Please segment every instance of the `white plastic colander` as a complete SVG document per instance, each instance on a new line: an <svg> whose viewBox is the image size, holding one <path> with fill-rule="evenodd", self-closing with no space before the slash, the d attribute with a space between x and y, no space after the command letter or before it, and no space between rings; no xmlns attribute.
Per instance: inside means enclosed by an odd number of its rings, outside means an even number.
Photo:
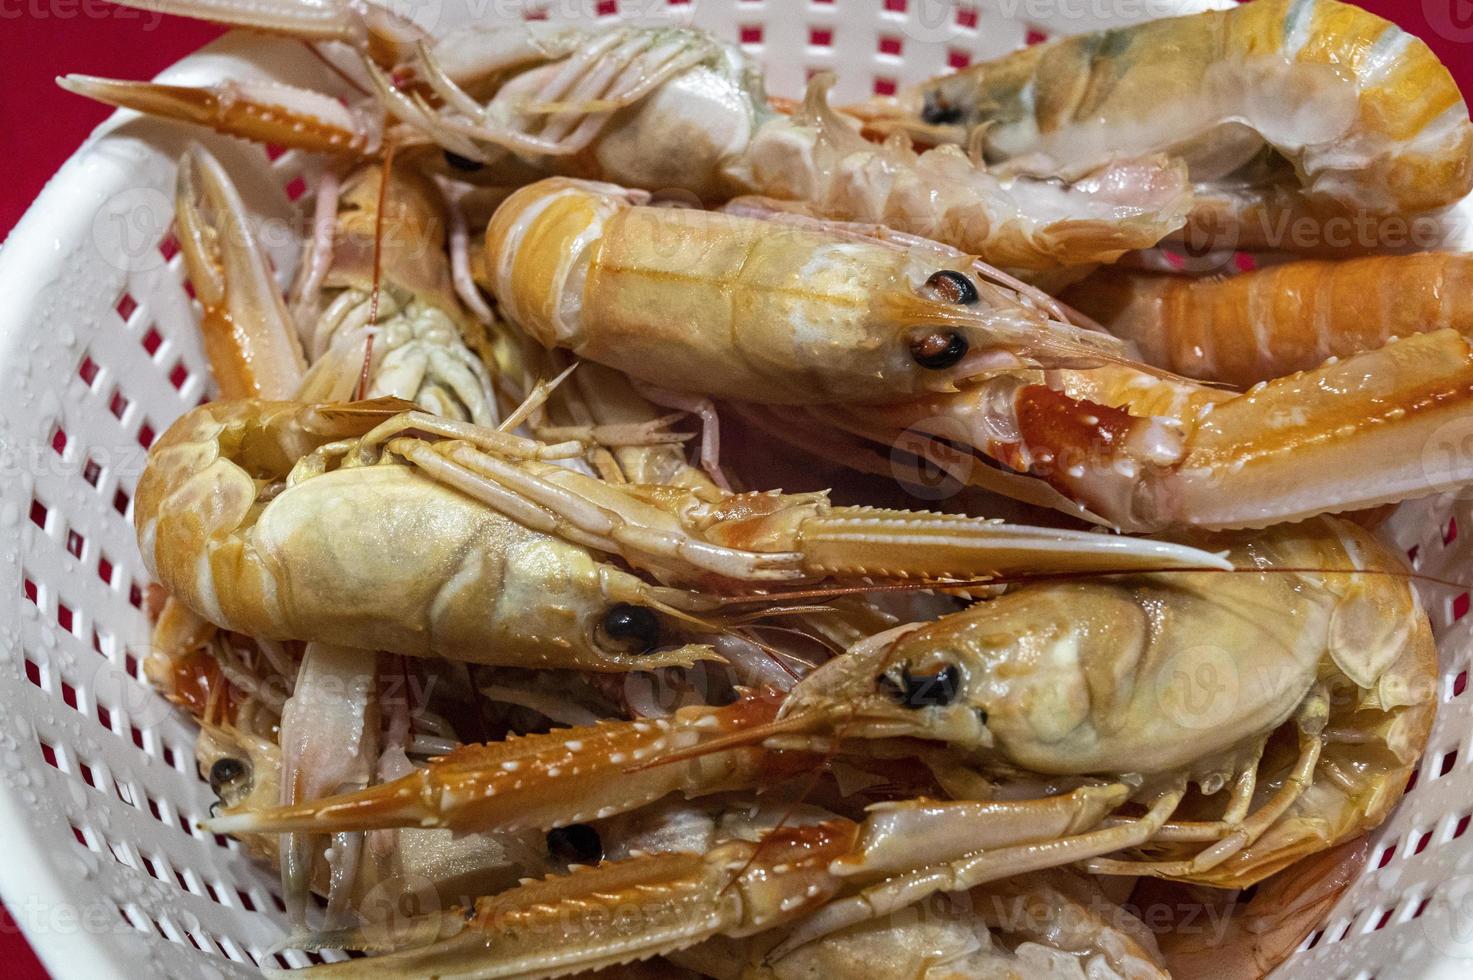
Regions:
<svg viewBox="0 0 1473 980"><path fill-rule="evenodd" d="M59 978L254 977L258 965L306 965L304 954L267 954L283 934L283 910L273 878L252 864L234 842L194 829L214 797L195 771L192 725L148 688L140 672L149 637L143 601L147 584L131 526L131 499L148 444L180 413L200 402L210 385L181 264L169 234L175 162L188 141L203 140L222 158L257 217L284 219L268 228L301 227L297 206L314 185L314 161L293 152L271 158L260 148L119 111L55 175L0 252L0 586L15 612L0 628L0 895L50 970ZM431 29L525 17L604 23L620 20L693 23L739 43L766 65L771 92L796 97L812 71L837 69L839 101L879 93L1057 34L1232 4L1225 0L411 0L406 11ZM1377 835L1366 872L1341 900L1326 924L1277 975L1285 977L1462 977L1473 975L1472 694L1469 690L1469 593L1443 589L1425 593L1443 658L1438 720L1411 793ZM172 67L161 79L190 84L229 78L270 78L340 93L344 83L299 44L236 32ZM1473 511L1467 494L1403 506L1389 531L1424 573L1473 579ZM284 282L295 264L296 237L282 232L266 240ZM1473 420L1430 453L1473 451Z"/></svg>

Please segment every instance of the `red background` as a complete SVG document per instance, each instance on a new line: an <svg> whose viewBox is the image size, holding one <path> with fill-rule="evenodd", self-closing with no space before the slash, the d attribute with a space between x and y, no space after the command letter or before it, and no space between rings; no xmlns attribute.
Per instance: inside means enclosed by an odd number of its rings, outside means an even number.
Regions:
<svg viewBox="0 0 1473 980"><path fill-rule="evenodd" d="M109 110L56 89L53 77L71 71L127 78L146 78L221 33L210 25L112 7L99 0L0 0L0 57L6 66L0 81L0 175L0 236L8 232L46 181L93 127L105 118ZM1425 40L1453 72L1466 94L1473 85L1473 0L1358 0L1359 5L1396 22ZM0 907L0 972L12 980L34 980L47 976Z"/></svg>

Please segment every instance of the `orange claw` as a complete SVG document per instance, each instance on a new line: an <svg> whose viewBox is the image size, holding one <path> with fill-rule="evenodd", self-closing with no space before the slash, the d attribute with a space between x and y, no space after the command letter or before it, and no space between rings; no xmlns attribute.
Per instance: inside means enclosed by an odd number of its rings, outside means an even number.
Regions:
<svg viewBox="0 0 1473 980"><path fill-rule="evenodd" d="M449 828L458 832L550 828L602 818L635 809L676 791L694 795L764 785L810 770L815 758L809 753L772 751L751 745L685 757L679 762L642 767L638 764L664 753L695 748L708 741L770 725L776 718L781 699L762 691L722 708L696 707L684 709L668 719L610 722L460 748L395 781L348 794L270 809L227 814L206 822L214 831L227 833L302 831L331 832L413 826Z"/></svg>

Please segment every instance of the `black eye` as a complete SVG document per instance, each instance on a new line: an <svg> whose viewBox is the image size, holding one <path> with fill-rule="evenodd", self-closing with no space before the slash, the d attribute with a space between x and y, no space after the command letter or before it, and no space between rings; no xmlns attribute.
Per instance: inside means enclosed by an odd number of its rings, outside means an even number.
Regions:
<svg viewBox="0 0 1473 980"><path fill-rule="evenodd" d="M924 122L931 125L952 125L960 122L962 117L962 109L958 106L949 104L936 93L926 93L923 107L921 113L921 117Z"/></svg>
<svg viewBox="0 0 1473 980"><path fill-rule="evenodd" d="M887 675L881 675L876 681L899 704L911 710L934 706L943 707L954 701L960 689L961 677L959 669L953 665L947 665L934 674L911 675L908 665L902 667L899 682Z"/></svg>
<svg viewBox="0 0 1473 980"><path fill-rule="evenodd" d="M654 612L645 607L628 604L619 604L610 608L604 615L600 628L602 644L620 652L645 653L654 648L660 641L659 622Z"/></svg>
<svg viewBox="0 0 1473 980"><path fill-rule="evenodd" d="M208 777L209 784L216 795L223 798L227 792L249 778L249 766L241 759L226 756L218 759L212 764Z"/></svg>
<svg viewBox="0 0 1473 980"><path fill-rule="evenodd" d="M910 346L910 352L913 359L919 366L931 370L941 370L955 366L966 354L969 348L968 341L961 334L953 332L943 332L930 334L914 339Z"/></svg>
<svg viewBox="0 0 1473 980"><path fill-rule="evenodd" d="M931 275L926 281L925 287L933 293L942 301L960 305L972 305L979 301L979 294L973 281L963 273L953 270L941 270Z"/></svg>
<svg viewBox="0 0 1473 980"><path fill-rule="evenodd" d="M448 165L453 169L464 172L475 172L481 170L483 165L479 162L446 150L442 152Z"/></svg>
<svg viewBox="0 0 1473 980"><path fill-rule="evenodd" d="M593 828L585 824L576 824L566 827L553 829L546 834L547 850L552 857L561 859L569 863L580 864L596 863L603 858L603 846L598 832Z"/></svg>

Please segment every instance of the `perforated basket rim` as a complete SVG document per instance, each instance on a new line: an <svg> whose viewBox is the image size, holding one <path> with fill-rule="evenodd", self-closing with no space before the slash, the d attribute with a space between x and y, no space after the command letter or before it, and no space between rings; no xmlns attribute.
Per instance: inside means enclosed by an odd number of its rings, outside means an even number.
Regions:
<svg viewBox="0 0 1473 980"><path fill-rule="evenodd" d="M70 543L60 526L30 527L24 510L46 473L0 478L0 544L17 523L19 550L0 565L0 590L10 589L21 612L0 636L0 755L17 754L20 767L0 766L0 825L10 852L0 859L0 895L20 922L32 946L55 977L259 976L252 962L196 950L188 944L133 924L136 935L115 929L97 934L37 927L26 909L78 910L125 882L144 879L143 868L105 866L91 879L68 866L78 844L66 829L68 800L85 799L82 814L129 816L130 807L116 795L92 797L77 774L48 764L35 740L54 726L45 716L64 699L60 685L49 691L27 681L28 657L38 642L58 614L56 596L23 597L24 569L48 564L58 577L40 588L70 589L77 574L91 582L85 563L52 554ZM89 383L78 408L59 395L52 419L36 371L71 391L76 351L121 330L135 341L143 323L117 325L107 311L89 327L77 325L82 343L62 344L46 330L58 305L58 271L75 249L99 248L98 214L122 191L140 186L168 186L177 152L189 141L204 142L221 155L238 180L252 172L310 176L311 161L278 162L269 170L263 152L196 131L141 120L123 111L110 117L57 172L0 249L0 391L0 447L44 449L54 421L78 439L92 428L89 413L103 412L105 391ZM1473 869L1473 836L1463 839L1456 822L1473 795L1473 767L1457 767L1447 781L1432 776L1449 752L1472 756L1469 698L1451 692L1459 670L1470 667L1468 597L1439 594L1428 608L1441 633L1440 715L1417 788L1376 835L1370 869L1339 902L1323 931L1345 937L1296 954L1276 977L1354 976L1366 980L1372 966L1431 976L1466 975L1473 942L1440 937L1432 927L1447 891L1448 937L1457 923L1451 904L1462 896L1442 887ZM749 50L772 61L771 90L793 95L805 69L862 65L860 89L839 93L846 98L935 73L957 52L984 45L983 33L998 30L1022 44L1025 29L1090 30L1105 21L1044 15L1023 26L991 19L988 11L959 28L955 11L1008 5L1006 0L795 0L643 0L642 9L680 7L695 13L695 22L729 38L747 37ZM112 437L142 438L144 430L164 426L203 389L203 361L186 306L173 303L156 342L186 370L187 381L172 393L162 367L131 391L147 406L124 407ZM1438 498L1401 507L1388 532L1402 550L1417 549L1421 569L1435 575L1462 564L1473 534L1448 538L1450 520L1473 532L1473 510L1465 499ZM175 81L205 81L237 67L285 76L314 71L296 45L232 33L176 64L159 77ZM272 936L270 907L253 912L201 896L212 881L250 884L242 855L207 851L208 843L178 838L169 847L190 847L220 877L175 890L172 880L147 892L163 907L144 910L168 916L177 905L195 907L209 922L250 922L252 936ZM140 609L127 610L122 571L103 589L74 586L128 625L109 640L104 656L115 673L130 649L143 650L147 632ZM177 737L188 752L187 727L171 714L147 730L150 754L128 786L154 802L159 743ZM210 795L192 770L192 754L187 763L162 773L169 806L177 795L198 814ZM412 12L453 24L497 4L491 0L421 0ZM1158 15L1232 5L1232 0L1142 0L1129 4L1137 15ZM166 270L120 272L97 290L167 289ZM291 207L280 185L244 187L248 203L261 214L286 215ZM109 526L95 536L119 540L103 493L76 512ZM125 731L88 729L84 737L104 740L102 754L135 752ZM283 279L296 256L291 242L272 247ZM29 804L17 773L39 778L40 806ZM1461 847L1414 855L1425 835ZM87 638L70 634L52 638L58 666L67 647ZM875 47L876 37L901 39L905 53ZM136 554L114 554L119 568L142 569ZM74 692L96 714L92 682ZM827 28L827 44L815 44L803 25ZM585 8L604 7L607 0L567 0ZM91 606L78 603L75 615L90 622ZM543 10L558 0L530 0L526 7ZM114 729L130 724L119 709L113 711ZM1434 864L1433 855L1454 852L1457 859ZM1377 868L1388 846L1401 851ZM952 19L935 16L937 2ZM66 372L47 370L66 361Z"/></svg>

